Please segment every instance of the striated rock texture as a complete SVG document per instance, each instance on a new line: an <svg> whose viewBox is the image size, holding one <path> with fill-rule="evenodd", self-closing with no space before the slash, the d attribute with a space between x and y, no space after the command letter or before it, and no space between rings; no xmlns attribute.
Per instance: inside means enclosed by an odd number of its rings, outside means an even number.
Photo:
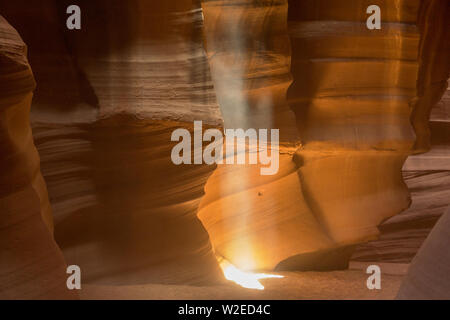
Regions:
<svg viewBox="0 0 450 320"><path fill-rule="evenodd" d="M353 245L375 238L379 233L377 227L382 221L409 207L409 194L401 175L401 168L414 143L414 133L409 122L410 102L415 96L418 67L417 55L421 35L414 24L420 3L379 1L375 3L364 1L291 1L289 9L289 29L292 46L292 72L294 81L288 92L288 100L296 115L303 146L297 150L295 160L301 166L299 174L308 204L335 246L345 251L338 254L344 267ZM368 30L366 26L366 9L370 4L379 4L383 21L381 30ZM293 265L300 264L303 257L299 255Z"/></svg>
<svg viewBox="0 0 450 320"><path fill-rule="evenodd" d="M215 89L225 122L226 128L258 128L280 128L280 140L285 143L290 142L296 142L298 138L295 126L295 119L286 102L286 92L292 80L289 70L290 66L290 46L287 30L287 1L283 0L264 1L254 0L204 0L202 4L204 18L205 42Z"/></svg>
<svg viewBox="0 0 450 320"><path fill-rule="evenodd" d="M209 233L216 252L242 269L275 269L318 270L345 268L356 245L378 237L378 225L410 206L410 197L401 172L405 159L427 141L426 132L429 110L439 99L448 76L448 60L445 56L447 34L444 28L448 7L445 1L346 1L342 0L264 1L203 1L205 21L205 41L217 95L227 128L280 128L280 171L275 176L261 177L256 166L220 165L208 182L198 215ZM366 8L373 4L379 5L382 13L382 30L368 30ZM295 112L300 139L292 131L293 115L286 109L286 92L290 107ZM293 150L300 141L301 145L292 159Z"/></svg>
<svg viewBox="0 0 450 320"><path fill-rule="evenodd" d="M450 272L450 250L448 250L450 243L450 210L448 210L439 220L413 260L397 296L398 299L446 299L450 299L450 279L448 275Z"/></svg>
<svg viewBox="0 0 450 320"><path fill-rule="evenodd" d="M442 32L434 32L422 27L436 20L435 28L444 28L443 16L447 15L446 10L427 10L427 1L336 1L330 0L306 1L289 1L289 30L291 38L293 83L288 92L289 102L297 117L302 143L296 154L296 162L301 166L299 173L306 199L311 209L337 247L347 247L376 238L380 232L376 227L386 219L400 212L409 206L409 195L401 174L402 166L407 156L413 152L416 139L410 119L412 109L417 114L422 113L423 107L429 109L441 96L435 92L432 100L420 100L422 87L427 87L423 76L430 67L439 65L448 79L448 62L442 63L436 57L425 58L434 52L434 46L424 45L424 41L435 43L448 42ZM382 30L367 30L366 25L366 8L372 4L380 5L382 15ZM440 76L427 81L442 81ZM435 1L435 5L443 5L445 1ZM301 263L302 257L297 257L297 263ZM420 138L422 133L419 129L417 133Z"/></svg>
<svg viewBox="0 0 450 320"><path fill-rule="evenodd" d="M421 34L421 41L419 51L419 57L420 67L417 86L417 96L413 104L412 121L417 137L414 149L414 153L420 153L429 151L431 146L430 127L429 121L431 110L439 101L441 97L447 89L449 76L450 64L449 54L450 50L450 29L447 24L450 19L450 2L443 0L422 0L418 20L418 24ZM442 132L437 132L435 130L433 139L449 137Z"/></svg>
<svg viewBox="0 0 450 320"><path fill-rule="evenodd" d="M210 235L216 254L225 258L241 269L275 269L279 262L302 252L326 249L332 244L306 203L297 173L298 167L291 159L299 141L295 123L295 116L287 105L286 92L291 83L290 68L290 46L287 29L287 0L268 1L240 0L211 0L202 2L205 24L205 42L216 92L227 129L279 129L280 140L278 149L280 153L279 170L275 175L262 176L260 171L265 165L221 164L208 181L199 211L199 217ZM256 148L246 141L247 154L255 153L259 155L265 149L260 145ZM278 152L277 147L269 143L270 152Z"/></svg>
<svg viewBox="0 0 450 320"><path fill-rule="evenodd" d="M429 234L434 225L450 204L450 112L450 91L449 89L438 104L434 107L430 118L431 140L431 152L409 156L403 167L403 176L411 194L412 204L408 209L384 222L379 228L381 233L380 238L358 247L352 258L356 260L371 261L383 261L399 263L410 263Z"/></svg>
<svg viewBox="0 0 450 320"><path fill-rule="evenodd" d="M44 0L31 4L26 1L21 0L17 1L0 1L0 11L7 18L11 25L20 27L20 32L27 45L32 46L33 50L29 54L29 61L33 69L37 84L37 89L33 97L33 103L38 104L40 111L46 110L49 116L58 111L67 112L78 108L84 103L96 104L95 98L85 79L83 72L77 66L68 49L62 33L66 27L64 17L58 17L66 13L66 7L56 7L57 2L62 5L64 1ZM32 113L37 109L33 106Z"/></svg>
<svg viewBox="0 0 450 320"><path fill-rule="evenodd" d="M44 0L30 7L24 0L0 2L0 9L18 28L29 45L38 85L32 113L33 134L39 151L55 217L55 236L68 262L82 266L83 282L110 284L170 283L207 284L218 281L221 276L209 239L216 253L243 269L318 270L345 268L355 245L378 237L378 225L409 206L409 194L400 172L408 154L425 150L427 142L426 118L433 103L438 101L448 75L448 59L444 56L448 35L443 25L449 12L444 0L355 1L343 0L211 0L202 2L185 0L155 1L87 1ZM193 120L201 120L209 128L223 128L216 97L223 113L226 128L280 129L280 147L268 146L271 152L280 151L279 171L274 176L262 176L259 171L264 165L220 165L204 186L215 167L203 165L174 166L170 158L172 147L171 132L182 127L193 133ZM74 3L82 7L82 30L69 32L65 27L65 8ZM382 8L382 30L368 30L366 8L376 3Z"/></svg>
<svg viewBox="0 0 450 320"><path fill-rule="evenodd" d="M412 200L412 205L405 211L391 218L378 227L381 234L379 239L360 245L352 256L352 260L373 262L374 261L394 263L410 263L429 234L450 203L450 171L431 170L404 171L403 176L405 181L411 194ZM450 156L446 161L450 162Z"/></svg>
<svg viewBox="0 0 450 320"><path fill-rule="evenodd" d="M47 183L55 217L55 236L69 264L80 265L84 283L126 284L157 283L206 284L220 281L222 274L212 251L207 232L195 215L207 179L215 167L204 165L174 165L170 158L172 149L178 142L171 142L171 133L178 128L184 128L193 133L193 120L202 120L205 128L222 128L222 120L214 94L202 41L202 17L200 4L188 0L154 1L135 0L126 2L120 1L42 1L33 7L32 15L49 34L44 38L46 50L42 50L41 35L26 18L17 3L4 10L16 20L18 28L29 41L31 60L41 66L36 78L42 78L40 98L35 101L32 120L35 141L41 156L42 170ZM83 9L82 30L70 31L65 29L65 16L57 17L54 12L64 13L68 4L77 4ZM45 95L52 89L53 98Z"/></svg>
<svg viewBox="0 0 450 320"><path fill-rule="evenodd" d="M35 85L34 78L26 56L28 50L16 30L12 28L4 18L0 15L0 183L0 299L74 299L77 295L66 288L66 267L63 257L52 236L53 230L53 222L46 187L40 171L38 154L33 142L29 118L30 107Z"/></svg>

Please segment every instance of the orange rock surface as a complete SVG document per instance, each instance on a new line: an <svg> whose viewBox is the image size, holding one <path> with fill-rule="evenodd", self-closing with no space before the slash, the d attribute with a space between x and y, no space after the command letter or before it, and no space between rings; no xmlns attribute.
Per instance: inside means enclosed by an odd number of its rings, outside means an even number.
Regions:
<svg viewBox="0 0 450 320"><path fill-rule="evenodd" d="M0 255L19 254L22 261L48 259L59 286L65 264L52 238L51 230L68 263L81 266L84 283L130 285L151 283L207 285L223 280L215 255L223 257L241 269L262 270L325 270L346 268L355 247L379 236L379 225L410 206L410 196L401 172L408 155L427 151L430 147L428 121L430 111L447 87L449 30L444 26L449 17L449 5L447 0L376 0L382 11L382 30L368 30L366 26L368 0L199 0L150 1L146 0L79 0L83 14L81 30L69 31L65 26L67 1L43 0L31 6L24 0L0 2L0 10L21 35L29 47L30 62L38 84L29 120L28 116L34 83L19 37L2 19L1 25L0 62L5 68L0 75L0 141L5 141L0 173L6 182L0 191L0 201L7 211L0 237L28 236L16 247L8 241L0 242ZM207 129L280 129L279 147L268 146L271 152L280 152L278 173L267 176L260 175L263 165L176 165L171 161L172 131L182 128L194 133L193 121L201 120ZM1 264L12 258L0 256L0 295L16 285L9 282L13 264ZM47 250L26 251L27 243L42 238ZM14 230L19 212L27 223L23 230ZM437 131L437 139L445 139L446 130ZM40 269L34 278L38 282L44 271ZM46 296L38 290L32 296ZM193 153L201 152L197 144Z"/></svg>
<svg viewBox="0 0 450 320"><path fill-rule="evenodd" d="M66 288L66 266L62 255L53 238L53 220L45 183L40 172L39 157L33 141L29 119L29 112L35 84L34 78L26 57L27 49L16 30L10 26L4 18L0 15L0 182L0 299L69 299L76 298L76 294Z"/></svg>
<svg viewBox="0 0 450 320"><path fill-rule="evenodd" d="M46 0L33 6L29 15L23 14L19 5L10 3L4 10L12 18L28 43L32 62L37 65L36 76L43 81L33 105L32 122L34 139L41 156L42 170L48 186L55 222L55 237L68 263L80 266L84 283L128 284L160 283L207 284L222 280L222 274L211 248L208 235L196 215L206 180L216 167L205 165L175 165L171 159L171 151L176 142L171 142L171 133L179 127L193 132L193 120L202 120L205 127L222 129L222 120L213 89L201 36L202 18L200 6L192 1L176 1L154 2L137 1L79 1L84 13L82 30L77 33L65 29L65 20L56 15L66 4ZM32 26L30 18L48 32L48 36L41 40L41 32ZM53 89L53 99L46 95Z"/></svg>
<svg viewBox="0 0 450 320"><path fill-rule="evenodd" d="M199 215L209 233L217 253L243 269L275 269L314 270L345 268L356 245L377 238L379 234L378 226L387 219L401 212L410 205L410 198L401 171L407 156L420 150L425 143L429 110L439 100L449 72L448 59L444 57L448 36L443 26L449 11L444 1L378 1L382 14L382 30L368 30L366 25L368 1L353 1L321 0L256 2L255 1L204 1L206 46L219 102L228 128L268 127L280 129L280 171L276 176L260 177L256 168L234 165L220 165L208 182ZM295 114L299 137L292 134L292 114L286 111L286 90L288 103ZM292 158L292 147L302 143Z"/></svg>

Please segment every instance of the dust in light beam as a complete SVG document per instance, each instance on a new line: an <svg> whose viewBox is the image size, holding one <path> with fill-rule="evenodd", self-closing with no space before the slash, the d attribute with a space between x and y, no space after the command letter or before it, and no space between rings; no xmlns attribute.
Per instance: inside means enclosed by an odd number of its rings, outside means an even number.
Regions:
<svg viewBox="0 0 450 320"><path fill-rule="evenodd" d="M255 273L242 271L237 268L232 264L226 260L220 257L219 261L225 277L228 280L232 281L245 288L261 290L264 290L264 286L258 281L262 279L275 278L284 278L284 276L278 275L274 275L262 273Z"/></svg>

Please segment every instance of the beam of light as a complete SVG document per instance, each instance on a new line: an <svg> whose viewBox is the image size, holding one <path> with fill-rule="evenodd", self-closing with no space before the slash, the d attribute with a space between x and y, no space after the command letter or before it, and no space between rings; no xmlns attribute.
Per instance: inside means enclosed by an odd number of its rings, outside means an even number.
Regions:
<svg viewBox="0 0 450 320"><path fill-rule="evenodd" d="M264 290L264 286L259 282L260 279L277 278L284 278L284 276L278 275L274 275L262 273L255 273L242 271L237 268L225 259L221 259L220 264L226 279L232 281L245 288L261 290Z"/></svg>

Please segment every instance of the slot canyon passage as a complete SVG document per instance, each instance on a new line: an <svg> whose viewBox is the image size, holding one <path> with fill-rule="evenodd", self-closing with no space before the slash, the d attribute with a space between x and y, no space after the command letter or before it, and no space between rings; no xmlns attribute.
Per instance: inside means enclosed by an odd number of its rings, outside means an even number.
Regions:
<svg viewBox="0 0 450 320"><path fill-rule="evenodd" d="M30 7L26 0L0 1L0 299L30 298L51 299L254 299L385 299L400 298L450 298L449 216L450 194L450 95L447 82L450 68L450 3L446 0L173 0L161 1L77 0L42 0ZM176 165L171 161L172 131L182 128L194 135L194 121L202 121L204 129L279 129L279 145L269 152L279 152L279 171L273 175L260 175L261 164ZM248 290L225 280L221 267L223 260L246 272L264 272L285 277L262 280L266 290ZM79 265L82 271L82 291L69 291L66 287L66 265ZM82 30L66 29L66 7L74 3L82 8ZM366 267L374 263L382 268L382 290L367 290ZM375 4L381 8L382 30L367 30L367 6ZM193 154L202 152L202 145L194 145ZM261 154L247 143L244 150Z"/></svg>

